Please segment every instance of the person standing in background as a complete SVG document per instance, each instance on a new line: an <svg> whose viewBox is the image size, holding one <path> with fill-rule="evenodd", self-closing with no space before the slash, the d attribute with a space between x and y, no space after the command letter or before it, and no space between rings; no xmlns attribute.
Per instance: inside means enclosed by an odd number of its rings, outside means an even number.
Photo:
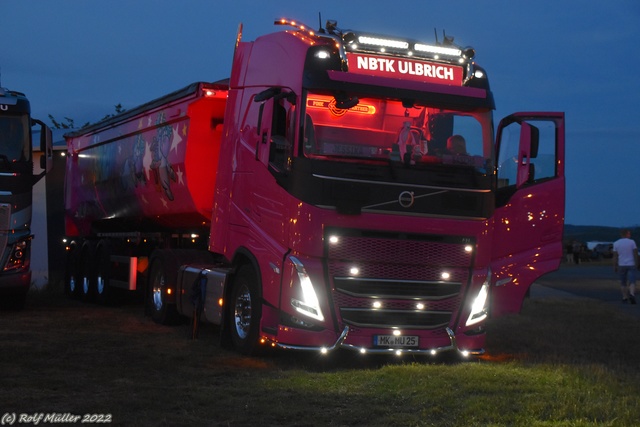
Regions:
<svg viewBox="0 0 640 427"><path fill-rule="evenodd" d="M628 228L621 231L621 238L614 242L613 247L613 256L614 272L619 274L622 294L622 302L627 303L636 304L635 293L635 288L636 270L638 266L638 251L635 241L631 239L631 232Z"/></svg>

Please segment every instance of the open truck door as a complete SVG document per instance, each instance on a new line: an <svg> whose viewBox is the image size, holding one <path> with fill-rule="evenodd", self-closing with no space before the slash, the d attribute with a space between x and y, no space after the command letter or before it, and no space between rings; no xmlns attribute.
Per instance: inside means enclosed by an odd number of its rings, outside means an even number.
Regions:
<svg viewBox="0 0 640 427"><path fill-rule="evenodd" d="M492 263L491 264L494 280L491 298L491 315L495 317L509 313L519 312L531 284L541 276L558 268L562 257L562 243L565 207L565 183L564 166L565 146L564 113L515 113L505 118L500 122L497 132L497 184Z"/></svg>

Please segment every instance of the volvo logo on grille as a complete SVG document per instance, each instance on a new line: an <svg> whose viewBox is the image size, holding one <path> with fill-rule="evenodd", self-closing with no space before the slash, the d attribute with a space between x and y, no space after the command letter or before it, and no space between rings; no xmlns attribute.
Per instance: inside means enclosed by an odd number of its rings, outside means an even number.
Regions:
<svg viewBox="0 0 640 427"><path fill-rule="evenodd" d="M414 203L414 193L409 191L404 191L398 196L398 201L401 206L405 208L410 208Z"/></svg>

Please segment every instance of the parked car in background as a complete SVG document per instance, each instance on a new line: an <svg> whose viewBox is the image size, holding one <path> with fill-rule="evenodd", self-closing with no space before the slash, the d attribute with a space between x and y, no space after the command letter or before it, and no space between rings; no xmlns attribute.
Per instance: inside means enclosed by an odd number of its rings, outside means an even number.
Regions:
<svg viewBox="0 0 640 427"><path fill-rule="evenodd" d="M595 245L592 251L592 259L613 258L613 243L600 243Z"/></svg>

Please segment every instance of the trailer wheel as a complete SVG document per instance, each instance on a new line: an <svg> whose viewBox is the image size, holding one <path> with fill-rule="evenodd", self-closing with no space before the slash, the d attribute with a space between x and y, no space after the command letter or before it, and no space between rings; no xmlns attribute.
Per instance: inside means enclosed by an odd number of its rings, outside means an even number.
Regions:
<svg viewBox="0 0 640 427"><path fill-rule="evenodd" d="M80 258L79 271L79 294L84 301L91 301L94 295L93 291L95 286L94 284L95 280L95 248L93 243L86 241L82 247Z"/></svg>
<svg viewBox="0 0 640 427"><path fill-rule="evenodd" d="M76 245L72 245L68 251L67 256L65 272L64 293L71 298L76 298L80 296L79 287L79 250Z"/></svg>
<svg viewBox="0 0 640 427"><path fill-rule="evenodd" d="M255 274L252 268L248 265L244 265L239 268L234 280L230 293L229 320L229 328L233 345L240 353L248 355L255 354L258 348L259 340L259 327L261 316L261 304L258 291L258 286Z"/></svg>
<svg viewBox="0 0 640 427"><path fill-rule="evenodd" d="M108 240L102 240L97 249L94 287L93 291L96 301L100 304L106 305L112 302L114 290L109 286L111 246Z"/></svg>
<svg viewBox="0 0 640 427"><path fill-rule="evenodd" d="M175 303L169 302L169 292L175 291L176 278L177 274L177 267L173 258L163 251L152 257L147 296L147 305L152 318L157 324L169 325L178 323L180 318Z"/></svg>

